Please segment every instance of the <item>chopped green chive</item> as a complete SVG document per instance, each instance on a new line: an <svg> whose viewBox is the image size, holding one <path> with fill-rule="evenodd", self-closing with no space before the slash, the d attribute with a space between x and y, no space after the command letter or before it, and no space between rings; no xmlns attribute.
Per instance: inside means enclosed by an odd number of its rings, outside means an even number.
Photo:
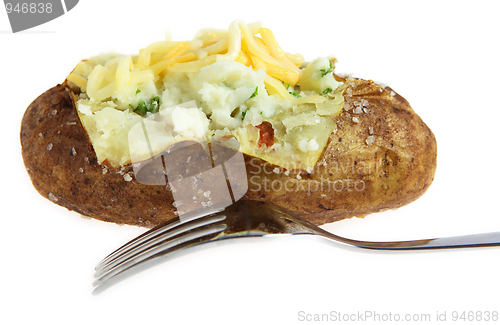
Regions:
<svg viewBox="0 0 500 325"><path fill-rule="evenodd" d="M140 114L144 116L148 110L147 106L143 99L140 99L138 105L134 111L138 111Z"/></svg>
<svg viewBox="0 0 500 325"><path fill-rule="evenodd" d="M155 96L151 101L149 105L149 107L143 99L140 99L137 107L134 108L130 103L129 105L133 110L135 112L143 116L145 116L147 112L156 113L158 112L160 104L160 98L159 96Z"/></svg>
<svg viewBox="0 0 500 325"><path fill-rule="evenodd" d="M256 87L254 92L251 96L250 98L253 98L258 95L258 87Z"/></svg>
<svg viewBox="0 0 500 325"><path fill-rule="evenodd" d="M138 89L136 90L136 94L138 94L142 91L139 89Z"/></svg>
<svg viewBox="0 0 500 325"><path fill-rule="evenodd" d="M289 91L289 89L291 85L292 84L288 84L288 86L285 86L285 84L283 80L282 83L283 85L289 93L290 94L297 98L301 98L302 96L297 93L299 92L293 91Z"/></svg>
<svg viewBox="0 0 500 325"><path fill-rule="evenodd" d="M333 72L334 67L333 66L333 62L330 62L330 65L328 69L320 69L319 71L323 72L322 73L322 77L323 77L328 74Z"/></svg>
<svg viewBox="0 0 500 325"><path fill-rule="evenodd" d="M286 87L284 81L282 81L282 85L286 88L287 92L289 88L290 88L291 84L287 84L289 85L287 86Z"/></svg>
<svg viewBox="0 0 500 325"><path fill-rule="evenodd" d="M155 96L152 100L150 104L149 111L154 114L155 113L157 113L159 109L159 104L160 100L159 96Z"/></svg>
<svg viewBox="0 0 500 325"><path fill-rule="evenodd" d="M243 121L247 113L250 108L247 108L246 110L242 112L242 119Z"/></svg>
<svg viewBox="0 0 500 325"><path fill-rule="evenodd" d="M323 92L322 90L322 94L326 94L325 95L333 91L331 88L326 88Z"/></svg>

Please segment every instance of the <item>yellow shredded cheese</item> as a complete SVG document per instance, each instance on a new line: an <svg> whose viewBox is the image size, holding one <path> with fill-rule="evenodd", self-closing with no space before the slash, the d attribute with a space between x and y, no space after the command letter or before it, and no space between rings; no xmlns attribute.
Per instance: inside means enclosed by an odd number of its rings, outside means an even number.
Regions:
<svg viewBox="0 0 500 325"><path fill-rule="evenodd" d="M155 42L142 49L134 61L129 57L116 57L105 62L105 69L98 64L92 69L75 69L66 79L84 90L89 90L89 96L101 99L115 91L121 92L130 85L136 84L142 81L152 79L150 73L160 77L168 71L191 73L199 72L203 67L217 61L230 60L241 63L256 70L261 69L275 79L288 85L294 86L299 82L300 65L305 61L301 55L285 53L279 45L274 35L270 29L261 27L259 23L248 24L236 19L229 27L227 31L211 29L201 30L192 41L176 42L169 40ZM291 99L285 89L279 89L278 93L285 99ZM317 98L300 99L300 102L318 103Z"/></svg>
<svg viewBox="0 0 500 325"><path fill-rule="evenodd" d="M126 136L133 124L148 119L153 113L150 109L156 99L155 113L164 114L169 122L176 113L188 118L198 111L203 117L205 128L211 138L234 137L240 142L242 151L253 156L259 157L286 169L310 169L314 166L336 125L333 117L340 114L343 104L343 83L336 81L332 73L333 68L328 58L319 58L305 65L303 55L287 53L281 47L272 31L258 23L247 24L239 19L230 24L228 30L202 29L191 41L172 41L168 33L164 40L151 43L133 56L114 54L106 54L81 61L69 75L67 81L80 88L86 95L77 101L77 109L83 125L90 137L100 163L106 161L115 167L130 163L132 153L124 149L129 141ZM257 126L265 122L270 123L275 133L274 143L270 146L259 144L259 130ZM194 103L194 107L174 108L189 101ZM178 121L176 125L190 125L191 121Z"/></svg>

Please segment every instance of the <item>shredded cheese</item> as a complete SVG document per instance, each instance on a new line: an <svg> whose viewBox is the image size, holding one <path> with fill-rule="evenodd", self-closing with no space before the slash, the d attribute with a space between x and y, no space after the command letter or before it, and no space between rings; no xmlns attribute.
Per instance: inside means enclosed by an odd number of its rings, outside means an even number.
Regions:
<svg viewBox="0 0 500 325"><path fill-rule="evenodd" d="M256 70L261 69L278 82L265 82L285 99L298 103L316 103L320 101L316 96L307 97L300 100L293 99L281 82L294 87L299 81L300 73L299 66L304 63L304 58L298 54L285 53L280 46L271 30L266 28L262 28L260 23L247 24L240 20L236 20L230 25L228 30L205 29L199 32L193 40L180 42L171 41L168 34L165 41L155 42L142 49L134 60L129 56L110 59L103 65L90 63L82 61L80 68L75 70L66 78L84 91L88 91L90 97L103 100L115 91L121 92L127 87L147 80L151 80L156 76L161 77L168 72L197 73L203 67L218 61L230 60L241 63Z"/></svg>
<svg viewBox="0 0 500 325"><path fill-rule="evenodd" d="M228 30L208 29L201 30L191 41L172 41L168 33L165 40L154 42L139 51L137 55L106 54L81 61L66 79L81 89L82 95L76 105L80 119L90 138L100 164L106 161L113 167L123 166L146 157L140 151L129 149L128 144L135 142L141 144L140 129L130 138L134 125L150 125L157 113L164 117L164 121L155 124L155 137L150 139L150 145L154 145L154 153L162 152L175 138L169 132L170 128L192 127L193 116L200 115L203 122L203 130L211 140L226 137L235 138L241 145L242 152L262 159L288 170L297 169L307 170L314 167L336 126L334 118L342 111L344 85L335 79L332 73L334 59L319 58L305 65L303 55L284 52L272 31L258 23L247 24L238 19L230 24ZM272 141L262 144L259 126L264 123L270 124L274 133ZM194 104L188 107L179 106L190 101Z"/></svg>

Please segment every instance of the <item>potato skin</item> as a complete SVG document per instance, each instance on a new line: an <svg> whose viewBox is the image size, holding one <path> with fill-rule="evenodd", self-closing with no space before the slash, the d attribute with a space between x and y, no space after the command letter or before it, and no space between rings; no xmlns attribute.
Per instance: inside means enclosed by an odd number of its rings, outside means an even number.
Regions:
<svg viewBox="0 0 500 325"><path fill-rule="evenodd" d="M345 94L345 109L337 121L338 129L332 135L315 169L309 173L304 171L284 171L260 159L244 155L247 167L249 189L243 199L271 202L292 211L318 225L355 216L362 216L387 209L396 208L411 202L421 196L432 182L436 167L436 141L434 135L404 99L389 88L382 88L371 81L347 79L348 87ZM62 206L86 216L105 221L147 227L156 226L175 217L172 193L163 186L143 185L136 181L130 166L117 170L99 164L86 133L81 124L72 100L70 91L63 85L57 85L39 96L26 110L21 127L21 141L24 163L35 188L41 195ZM367 112L355 115L352 110L360 102L364 103Z"/></svg>
<svg viewBox="0 0 500 325"><path fill-rule="evenodd" d="M133 169L129 166L117 171L98 164L96 156L78 116L68 89L61 84L50 89L38 97L28 108L22 120L21 141L24 163L35 188L41 195L62 206L86 216L109 222L150 227L174 218L172 203L173 195L162 186L147 186L134 181L126 181L124 176Z"/></svg>
<svg viewBox="0 0 500 325"><path fill-rule="evenodd" d="M292 211L318 225L356 216L361 217L372 213L403 206L419 198L431 184L434 178L437 160L437 146L434 134L412 109L407 101L388 87L384 88L371 81L347 79L348 88L344 94L344 109L337 121L337 130L331 135L328 143L314 170L310 173L303 172L299 174L292 172L287 175L281 172L277 173L271 172L273 167L256 158L247 157L247 171L249 175L248 199L268 201ZM268 183L267 191L261 184ZM359 111L353 112L357 105Z"/></svg>

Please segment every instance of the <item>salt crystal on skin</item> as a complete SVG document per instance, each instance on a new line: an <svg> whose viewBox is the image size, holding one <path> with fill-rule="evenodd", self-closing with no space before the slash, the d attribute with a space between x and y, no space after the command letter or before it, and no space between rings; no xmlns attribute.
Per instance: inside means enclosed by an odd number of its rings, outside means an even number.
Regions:
<svg viewBox="0 0 500 325"><path fill-rule="evenodd" d="M369 136L366 140L366 144L370 145L374 143L375 141L375 136L371 135L373 136Z"/></svg>
<svg viewBox="0 0 500 325"><path fill-rule="evenodd" d="M353 110L354 115L355 114L362 114L363 112L363 111L362 107L358 106Z"/></svg>
<svg viewBox="0 0 500 325"><path fill-rule="evenodd" d="M49 143L46 148L48 151L52 150L53 146L53 144L51 143Z"/></svg>
<svg viewBox="0 0 500 325"><path fill-rule="evenodd" d="M72 156L76 156L77 154L76 150L73 148L72 148L71 152Z"/></svg>
<svg viewBox="0 0 500 325"><path fill-rule="evenodd" d="M371 136L374 132L373 126L372 128L370 125L369 129L369 133Z"/></svg>
<svg viewBox="0 0 500 325"><path fill-rule="evenodd" d="M49 199L53 202L57 202L58 200L58 198L51 193L48 194Z"/></svg>
<svg viewBox="0 0 500 325"><path fill-rule="evenodd" d="M57 114L57 110L55 108L51 113L52 116L55 116Z"/></svg>
<svg viewBox="0 0 500 325"><path fill-rule="evenodd" d="M131 178L130 174L126 173L128 174L126 174L123 176L124 180L128 182L132 181L132 176Z"/></svg>
<svg viewBox="0 0 500 325"><path fill-rule="evenodd" d="M280 172L280 169L277 167L273 169L273 172L277 174L281 173Z"/></svg>
<svg viewBox="0 0 500 325"><path fill-rule="evenodd" d="M358 118L357 117L353 117L352 120L354 123L359 123L360 122Z"/></svg>

